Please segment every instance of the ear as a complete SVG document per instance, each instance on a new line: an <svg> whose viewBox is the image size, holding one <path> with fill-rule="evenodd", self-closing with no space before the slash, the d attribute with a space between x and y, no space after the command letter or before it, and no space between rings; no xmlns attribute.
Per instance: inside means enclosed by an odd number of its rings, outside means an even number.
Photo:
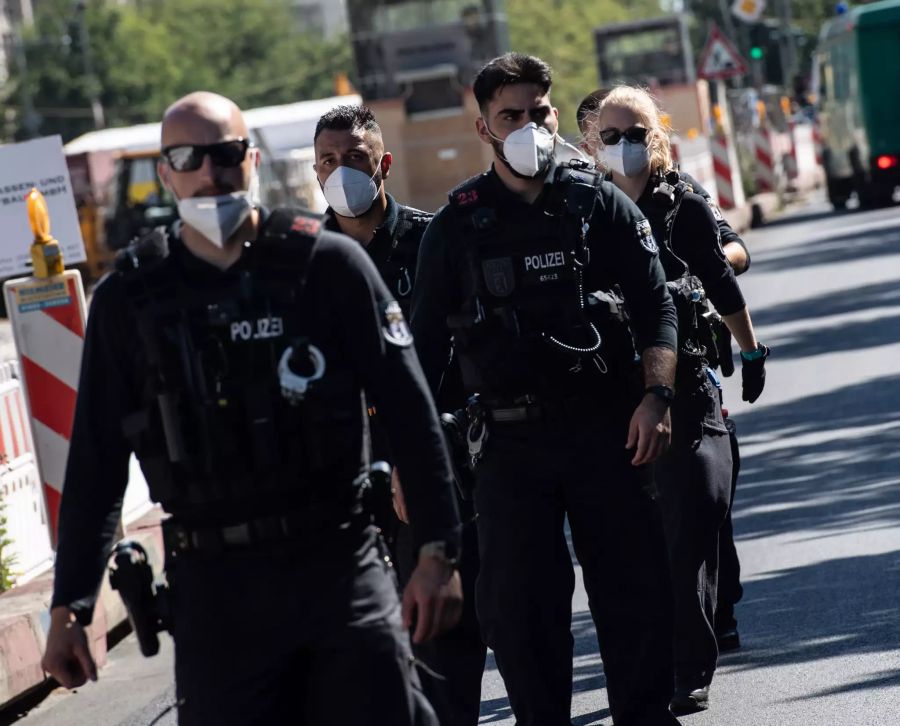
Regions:
<svg viewBox="0 0 900 726"><path fill-rule="evenodd" d="M486 124L482 116L478 116L475 120L476 131L480 139L486 144L491 145L492 143L492 138L488 132Z"/></svg>
<svg viewBox="0 0 900 726"><path fill-rule="evenodd" d="M255 151L253 161L254 168L259 169L261 164L261 151L258 147L253 150Z"/></svg>
<svg viewBox="0 0 900 726"><path fill-rule="evenodd" d="M168 191L172 192L171 181L169 175L169 167L162 158L157 161L157 174L164 188Z"/></svg>
<svg viewBox="0 0 900 726"><path fill-rule="evenodd" d="M384 152L381 162L380 166L382 174L382 180L386 179L389 175L390 169L392 165L393 158L391 152Z"/></svg>

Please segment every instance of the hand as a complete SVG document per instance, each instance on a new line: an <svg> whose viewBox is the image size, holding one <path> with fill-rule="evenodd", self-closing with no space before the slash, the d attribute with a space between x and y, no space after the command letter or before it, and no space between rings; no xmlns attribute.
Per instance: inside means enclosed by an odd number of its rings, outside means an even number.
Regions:
<svg viewBox="0 0 900 726"><path fill-rule="evenodd" d="M84 628L76 619L71 610L63 605L51 609L51 619L45 653L42 660L42 668L66 688L72 689L83 685L88 679L97 681L97 668L90 651Z"/></svg>
<svg viewBox="0 0 900 726"><path fill-rule="evenodd" d="M748 361L742 357L742 399L752 404L757 400L763 391L766 379L765 362L771 352L769 348L759 343L757 350L762 351L762 355L756 359Z"/></svg>
<svg viewBox="0 0 900 726"><path fill-rule="evenodd" d="M405 500L398 472L396 467L392 469L391 480L391 490L393 506L396 515L401 522L409 525L409 519L405 503Z"/></svg>
<svg viewBox="0 0 900 726"><path fill-rule="evenodd" d="M441 558L422 555L403 593L402 607L403 627L408 630L415 615L416 627L412 640L417 644L430 640L442 632L454 626L459 620L462 610L462 588L459 574L451 565Z"/></svg>
<svg viewBox="0 0 900 726"><path fill-rule="evenodd" d="M631 461L632 465L637 466L649 463L655 460L667 450L671 440L671 418L668 405L658 396L652 393L647 393L634 412L629 427L628 438L625 448L629 449L636 448L635 455Z"/></svg>

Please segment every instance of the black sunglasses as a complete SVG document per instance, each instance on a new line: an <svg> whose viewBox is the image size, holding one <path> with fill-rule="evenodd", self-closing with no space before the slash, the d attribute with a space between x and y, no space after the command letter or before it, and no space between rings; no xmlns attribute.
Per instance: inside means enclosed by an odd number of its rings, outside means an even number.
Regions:
<svg viewBox="0 0 900 726"><path fill-rule="evenodd" d="M177 172L184 172L195 171L201 167L204 156L208 155L212 163L218 167L227 168L236 167L244 161L248 149L251 145L249 140L242 138L205 145L195 144L172 145L164 148L161 152L171 168Z"/></svg>
<svg viewBox="0 0 900 726"><path fill-rule="evenodd" d="M647 128L637 126L633 126L623 131L613 128L608 128L601 131L599 135L603 144L608 146L617 145L623 137L628 141L632 143L645 143L648 132Z"/></svg>

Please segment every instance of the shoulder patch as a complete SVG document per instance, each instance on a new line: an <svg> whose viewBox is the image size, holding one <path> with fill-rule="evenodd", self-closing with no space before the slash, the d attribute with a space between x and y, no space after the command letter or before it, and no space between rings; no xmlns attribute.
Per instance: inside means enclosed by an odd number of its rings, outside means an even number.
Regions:
<svg viewBox="0 0 900 726"><path fill-rule="evenodd" d="M642 246L650 253L657 254L659 250L650 225L649 221L645 219L641 219L636 223L635 228L637 237Z"/></svg>
<svg viewBox="0 0 900 726"><path fill-rule="evenodd" d="M303 215L297 215L294 219L290 227L291 231L298 232L313 237L317 236L320 232L322 228L322 222L319 218Z"/></svg>
<svg viewBox="0 0 900 726"><path fill-rule="evenodd" d="M724 217L718 205L709 197L704 197L713 214L713 215L717 222L724 221Z"/></svg>
<svg viewBox="0 0 900 726"><path fill-rule="evenodd" d="M398 347L409 347L412 343L412 335L406 322L401 308L398 302L393 300L381 303L381 318L382 332L384 337L387 342Z"/></svg>

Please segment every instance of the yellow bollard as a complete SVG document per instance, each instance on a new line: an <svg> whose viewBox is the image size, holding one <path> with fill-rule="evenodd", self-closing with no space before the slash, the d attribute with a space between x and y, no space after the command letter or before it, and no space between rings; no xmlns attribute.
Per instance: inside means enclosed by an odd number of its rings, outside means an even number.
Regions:
<svg viewBox="0 0 900 726"><path fill-rule="evenodd" d="M58 242L50 233L50 223L48 211L44 195L33 187L26 197L28 218L34 237L34 241L30 249L34 277L43 279L63 274L64 270L64 263L62 253Z"/></svg>

